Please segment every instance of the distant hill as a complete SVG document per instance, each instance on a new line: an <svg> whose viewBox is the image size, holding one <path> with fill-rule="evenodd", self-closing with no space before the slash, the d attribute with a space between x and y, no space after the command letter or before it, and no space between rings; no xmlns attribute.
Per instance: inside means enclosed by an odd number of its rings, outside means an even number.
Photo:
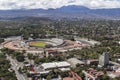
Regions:
<svg viewBox="0 0 120 80"><path fill-rule="evenodd" d="M0 19L12 18L19 17L25 17L27 16L32 17L36 16L34 17L45 17L60 18L73 18L88 19L120 19L120 8L110 9L90 9L86 7L82 6L65 6L60 8L54 9L50 9L46 10L42 9L38 9L22 10L0 10Z"/></svg>

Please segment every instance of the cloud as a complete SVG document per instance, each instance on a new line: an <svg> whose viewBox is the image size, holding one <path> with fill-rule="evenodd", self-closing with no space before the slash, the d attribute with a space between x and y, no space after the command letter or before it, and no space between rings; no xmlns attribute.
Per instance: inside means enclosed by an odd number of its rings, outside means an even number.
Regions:
<svg viewBox="0 0 120 80"><path fill-rule="evenodd" d="M0 0L0 10L16 9L35 9L40 8L45 9L54 8L52 9L63 7L61 6L76 5L85 6L91 8L96 8L94 9L99 8L120 8L120 0Z"/></svg>

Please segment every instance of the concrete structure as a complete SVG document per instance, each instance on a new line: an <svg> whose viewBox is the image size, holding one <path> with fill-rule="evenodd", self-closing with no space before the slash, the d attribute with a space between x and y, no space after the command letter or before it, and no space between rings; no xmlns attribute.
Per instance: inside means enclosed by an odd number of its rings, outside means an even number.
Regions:
<svg viewBox="0 0 120 80"><path fill-rule="evenodd" d="M82 61L81 61L76 58L71 58L66 61L71 64L72 67L76 67L77 64L84 65L86 63Z"/></svg>
<svg viewBox="0 0 120 80"><path fill-rule="evenodd" d="M64 61L63 62L59 62L47 63L43 63L41 66L42 69L45 70L49 70L57 68L67 68L71 66L68 62Z"/></svg>
<svg viewBox="0 0 120 80"><path fill-rule="evenodd" d="M39 67L31 66L28 65L29 69L29 73L33 75L46 74L47 74L53 70L53 69L57 70L56 69L59 71L65 72L69 72L71 69L70 68L70 64L64 61L65 62L60 62L46 63L42 63L44 64L37 66Z"/></svg>
<svg viewBox="0 0 120 80"><path fill-rule="evenodd" d="M101 43L97 41L91 40L92 39L89 40L85 38L75 38L76 41L80 41L81 43L86 44L90 46L100 45Z"/></svg>
<svg viewBox="0 0 120 80"><path fill-rule="evenodd" d="M22 36L12 36L7 38L3 39L6 41L21 41L22 40Z"/></svg>
<svg viewBox="0 0 120 80"><path fill-rule="evenodd" d="M81 49L83 47L88 46L86 45L77 43L76 41L66 40L57 38L43 39L36 39L32 41L44 41L48 44L53 45L50 47L42 48L33 46L33 47L28 44L33 40L23 40L23 39L19 37L16 39L14 39L14 37L10 39L6 39L5 43L3 45L4 48L13 49L11 50L21 51L25 50L26 52L33 53L37 53L35 52L39 53L39 51L42 52L44 52L44 50L48 50L51 49L63 52L70 50L77 49ZM57 56L59 55L54 55Z"/></svg>
<svg viewBox="0 0 120 80"><path fill-rule="evenodd" d="M105 66L109 64L109 53L103 53L99 58L99 64L101 67Z"/></svg>

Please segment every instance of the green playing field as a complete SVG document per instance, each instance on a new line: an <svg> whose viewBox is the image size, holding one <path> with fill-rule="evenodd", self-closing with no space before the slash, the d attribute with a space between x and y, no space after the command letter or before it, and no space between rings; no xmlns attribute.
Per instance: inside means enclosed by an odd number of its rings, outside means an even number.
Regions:
<svg viewBox="0 0 120 80"><path fill-rule="evenodd" d="M39 47L44 47L48 44L45 42L30 42L30 46Z"/></svg>

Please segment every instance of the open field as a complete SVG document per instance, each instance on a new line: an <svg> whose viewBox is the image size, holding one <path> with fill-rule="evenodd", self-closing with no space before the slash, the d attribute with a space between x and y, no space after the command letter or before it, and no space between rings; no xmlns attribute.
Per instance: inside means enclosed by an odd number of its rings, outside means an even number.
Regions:
<svg viewBox="0 0 120 80"><path fill-rule="evenodd" d="M48 44L45 42L30 42L29 45L35 47L44 47Z"/></svg>

